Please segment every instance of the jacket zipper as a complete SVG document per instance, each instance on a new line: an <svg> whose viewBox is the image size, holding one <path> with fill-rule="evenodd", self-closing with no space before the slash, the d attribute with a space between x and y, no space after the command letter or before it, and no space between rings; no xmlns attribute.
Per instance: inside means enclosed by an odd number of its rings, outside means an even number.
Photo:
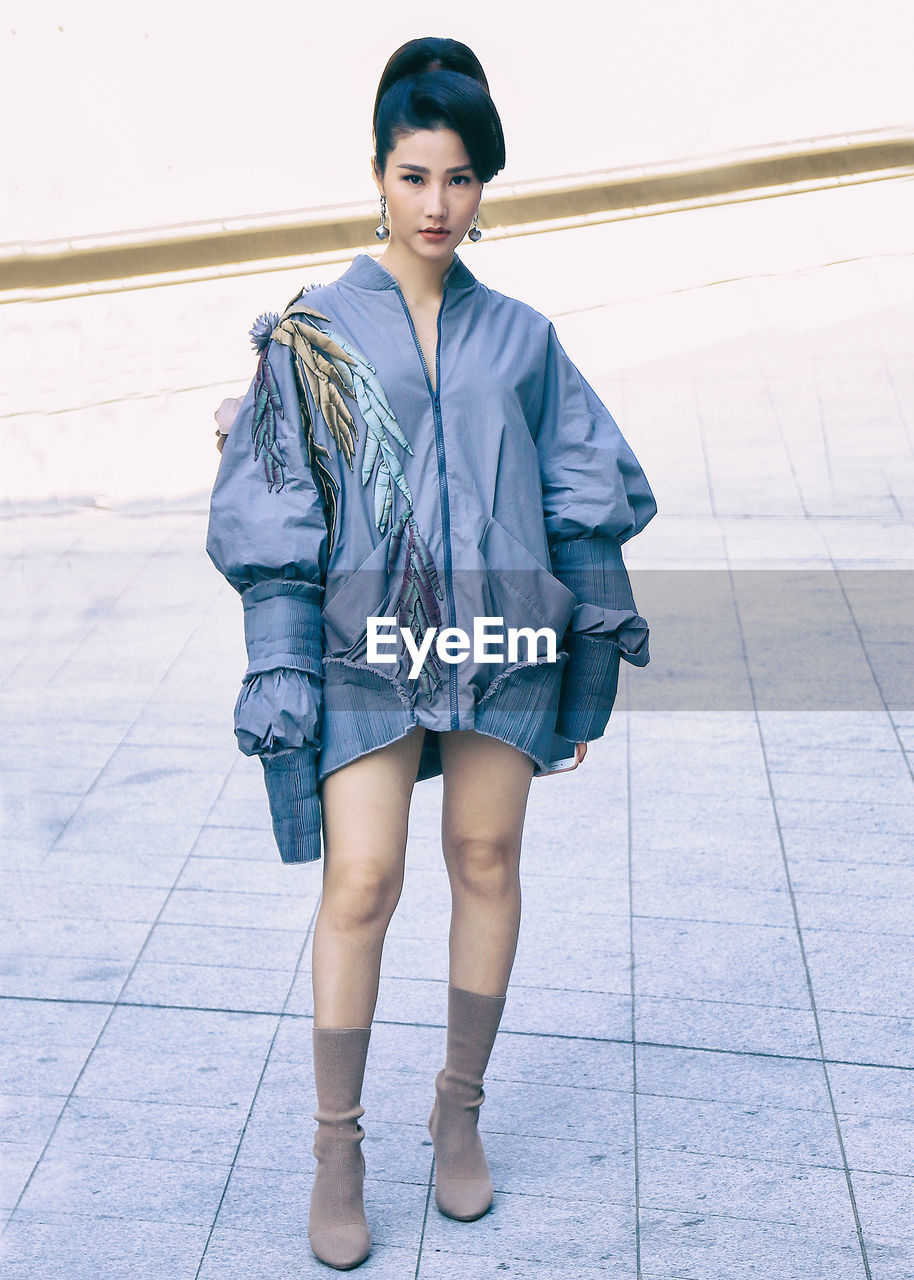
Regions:
<svg viewBox="0 0 914 1280"><path fill-rule="evenodd" d="M456 616L452 579L449 507L446 473L446 460L440 404L440 363L441 321L446 293L446 284L442 291L442 298L437 317L436 368L436 382L433 390L425 359L408 306L401 290L396 286L421 362L432 404L435 428L440 493L441 499L445 582L450 626L455 626ZM449 663L449 705L452 731L460 728L458 702L456 693L457 677L456 663Z"/></svg>

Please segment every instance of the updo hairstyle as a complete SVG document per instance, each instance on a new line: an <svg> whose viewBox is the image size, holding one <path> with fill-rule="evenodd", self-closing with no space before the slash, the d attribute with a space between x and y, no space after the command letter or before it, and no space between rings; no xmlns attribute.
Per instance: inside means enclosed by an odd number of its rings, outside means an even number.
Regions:
<svg viewBox="0 0 914 1280"><path fill-rule="evenodd" d="M477 179L484 184L505 166L505 145L501 121L490 96L486 77L476 56L465 44L449 38L428 37L410 40L393 53L383 71L375 100L373 115L373 138L376 164L383 177L389 154L401 138L419 130L449 128L460 136Z"/></svg>

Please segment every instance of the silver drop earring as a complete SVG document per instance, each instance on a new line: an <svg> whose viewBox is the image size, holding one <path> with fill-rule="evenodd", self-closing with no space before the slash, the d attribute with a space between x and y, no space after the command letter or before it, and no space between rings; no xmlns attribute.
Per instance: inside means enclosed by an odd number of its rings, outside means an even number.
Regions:
<svg viewBox="0 0 914 1280"><path fill-rule="evenodd" d="M478 210L475 216L473 225L468 233L468 237L471 241L476 242L482 237L482 232L478 227Z"/></svg>
<svg viewBox="0 0 914 1280"><path fill-rule="evenodd" d="M383 241L389 238L390 232L386 224L387 210L386 197L381 194L381 221L376 229L375 234L379 241Z"/></svg>

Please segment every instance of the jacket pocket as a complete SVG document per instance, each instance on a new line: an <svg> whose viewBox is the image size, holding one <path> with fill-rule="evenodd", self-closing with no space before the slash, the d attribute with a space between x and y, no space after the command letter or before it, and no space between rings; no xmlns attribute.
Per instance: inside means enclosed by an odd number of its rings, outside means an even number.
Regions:
<svg viewBox="0 0 914 1280"><path fill-rule="evenodd" d="M394 574L388 571L387 563L391 534L389 529L387 534L362 563L325 601L322 612L325 653L337 657L360 657L367 651L368 617L385 615L394 593ZM382 628L380 635L385 636L395 634L391 628ZM327 589L331 589L334 575L332 571L327 577ZM392 654L396 651L393 646L383 651Z"/></svg>
<svg viewBox="0 0 914 1280"><path fill-rule="evenodd" d="M494 616L502 616L504 628L515 627L551 628L556 634L556 649L561 648L562 638L577 602L575 595L494 517L489 518L480 543Z"/></svg>

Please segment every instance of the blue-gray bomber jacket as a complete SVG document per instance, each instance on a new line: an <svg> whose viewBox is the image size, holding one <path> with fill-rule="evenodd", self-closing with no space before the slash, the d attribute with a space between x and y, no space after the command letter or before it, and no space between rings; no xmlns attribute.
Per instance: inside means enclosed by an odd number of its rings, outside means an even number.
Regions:
<svg viewBox="0 0 914 1280"><path fill-rule="evenodd" d="M206 551L242 598L248 663L235 709L235 730L241 751L261 757L277 844L283 862L306 862L321 858L320 786L327 774L423 725L427 729L417 780L441 773L438 733L466 729L492 735L529 754L539 775L605 730L616 694L620 658L639 667L649 662L647 622L637 612L620 546L643 529L658 509L648 481L612 416L565 352L550 320L529 305L484 286L456 254L444 278L433 383L403 294L394 276L376 259L360 252L339 279L303 290L281 314L269 313L254 323L257 369L224 446L211 501Z"/></svg>

